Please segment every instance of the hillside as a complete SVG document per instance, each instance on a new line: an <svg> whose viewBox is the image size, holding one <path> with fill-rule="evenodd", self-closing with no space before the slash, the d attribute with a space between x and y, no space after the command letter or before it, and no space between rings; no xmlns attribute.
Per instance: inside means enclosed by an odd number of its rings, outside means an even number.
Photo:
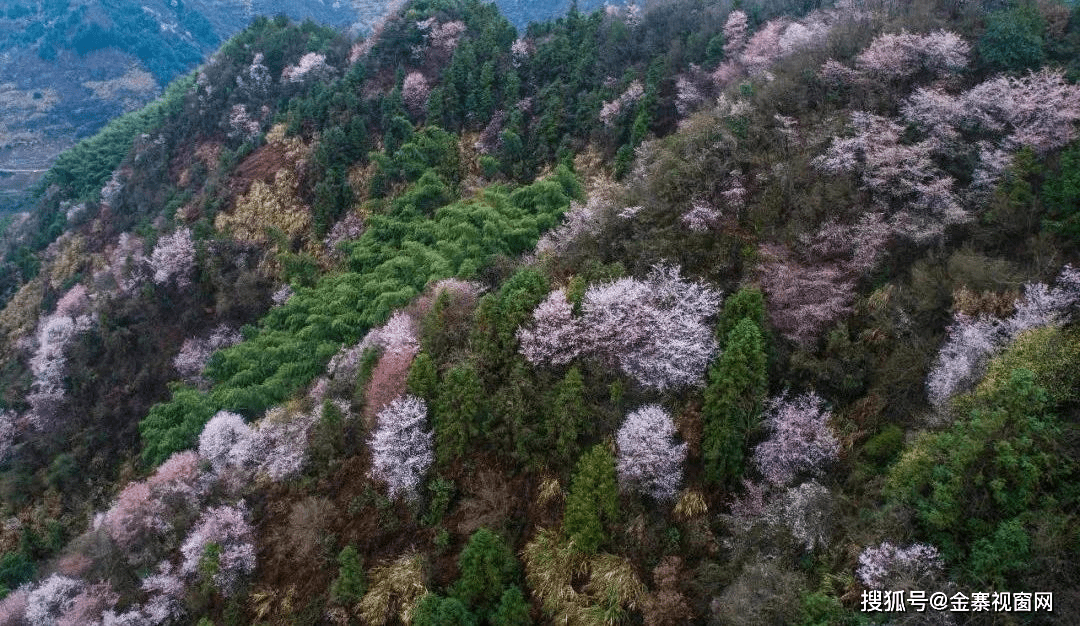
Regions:
<svg viewBox="0 0 1080 626"><path fill-rule="evenodd" d="M161 93L162 87L203 60L226 39L247 25L254 16L284 15L297 20L310 19L321 24L348 28L353 34L368 34L387 13L401 4L399 0L304 1L232 0L145 1L111 0L33 2L22 0L8 4L0 12L0 139L0 213L25 205L24 195L53 163L56 157L76 141L93 134L118 115L140 108ZM569 1L500 0L499 5L516 26L523 28L531 21L544 21L567 11ZM580 2L582 10L600 7L599 0Z"/></svg>
<svg viewBox="0 0 1080 626"><path fill-rule="evenodd" d="M567 14L520 30L495 5L474 0L412 0L376 23L369 37L285 17L257 18L151 104L120 117L58 157L27 211L0 225L0 624L924 624L1074 624L1080 622L1080 377L1080 64L1080 10L1051 0L1031 4L744 2L685 0ZM913 610L919 591L966 603L970 611Z"/></svg>

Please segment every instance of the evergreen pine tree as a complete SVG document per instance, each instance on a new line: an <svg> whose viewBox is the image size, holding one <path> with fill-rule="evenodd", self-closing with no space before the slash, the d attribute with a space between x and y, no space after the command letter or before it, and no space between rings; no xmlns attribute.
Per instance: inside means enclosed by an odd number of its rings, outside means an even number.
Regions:
<svg viewBox="0 0 1080 626"><path fill-rule="evenodd" d="M475 369L469 364L462 364L454 367L447 373L439 389L435 405L435 438L436 458L440 464L445 465L455 457L464 454L467 448L481 433L484 410L484 394L482 385Z"/></svg>
<svg viewBox="0 0 1080 626"><path fill-rule="evenodd" d="M616 522L618 510L618 489L614 456L604 444L597 444L579 460L567 499L564 517L564 530L578 550L587 554L594 554L607 539L605 525Z"/></svg>
<svg viewBox="0 0 1080 626"><path fill-rule="evenodd" d="M748 439L757 425L767 389L766 361L761 334L756 323L751 318L743 318L728 335L726 349L709 374L710 381L704 395L704 427L702 448L705 464L706 477L710 482L729 485L733 484L742 476L744 451Z"/></svg>

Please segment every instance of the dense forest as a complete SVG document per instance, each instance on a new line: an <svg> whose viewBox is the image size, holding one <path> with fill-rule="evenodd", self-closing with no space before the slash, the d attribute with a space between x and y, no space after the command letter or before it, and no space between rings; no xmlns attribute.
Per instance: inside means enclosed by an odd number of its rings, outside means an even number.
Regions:
<svg viewBox="0 0 1080 626"><path fill-rule="evenodd" d="M28 200L34 208L0 223L0 625L480 624L1078 624L1080 608L1080 7L1056 1L677 0L586 10L573 3L564 17L517 28L496 5L475 0L411 0L361 36L312 23L260 17L148 106L121 117L61 155Z"/></svg>

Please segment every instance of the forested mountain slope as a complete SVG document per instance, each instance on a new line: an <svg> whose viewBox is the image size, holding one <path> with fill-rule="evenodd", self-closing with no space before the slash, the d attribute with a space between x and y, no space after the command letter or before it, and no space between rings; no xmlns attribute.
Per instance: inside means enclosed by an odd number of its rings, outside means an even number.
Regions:
<svg viewBox="0 0 1080 626"><path fill-rule="evenodd" d="M1075 623L1080 619L1078 501L1080 118L1080 13L1063 4L745 2L684 1L568 15L518 32L494 5L471 0L413 0L363 38L308 22L259 18L148 107L118 119L56 161L31 212L8 221L0 235L0 496L6 520L0 529L0 624L652 624ZM1053 611L864 611L880 591L926 591L972 602L989 592L1053 592Z"/></svg>
<svg viewBox="0 0 1080 626"><path fill-rule="evenodd" d="M249 24L253 17L284 15L296 20L310 19L321 24L346 28L354 34L367 34L404 2L397 0L304 1L300 0L208 0L164 1L94 0L85 2L16 0L0 9L0 135L0 213L26 205L22 198L61 153L79 139L94 134L113 117L140 108L161 93L162 87L200 62L230 36ZM569 10L570 0L500 0L499 6L519 29L531 22L551 19ZM602 5L596 0L579 3L582 10L592 10Z"/></svg>

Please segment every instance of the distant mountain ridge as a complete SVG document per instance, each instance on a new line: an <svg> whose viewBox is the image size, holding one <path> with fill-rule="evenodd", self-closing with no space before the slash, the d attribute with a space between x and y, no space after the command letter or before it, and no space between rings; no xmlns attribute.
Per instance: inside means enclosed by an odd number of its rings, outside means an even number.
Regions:
<svg viewBox="0 0 1080 626"><path fill-rule="evenodd" d="M116 116L137 109L158 95L164 85L202 60L224 40L247 25L254 16L284 14L296 20L307 20L364 33L397 2L390 0L54 0L16 0L0 12L0 212L15 207L20 197L48 168L59 154L81 138L91 135ZM569 10L570 0L499 0L496 4L520 30L531 21L545 20ZM593 10L604 4L598 0L590 0L578 4L580 10Z"/></svg>

